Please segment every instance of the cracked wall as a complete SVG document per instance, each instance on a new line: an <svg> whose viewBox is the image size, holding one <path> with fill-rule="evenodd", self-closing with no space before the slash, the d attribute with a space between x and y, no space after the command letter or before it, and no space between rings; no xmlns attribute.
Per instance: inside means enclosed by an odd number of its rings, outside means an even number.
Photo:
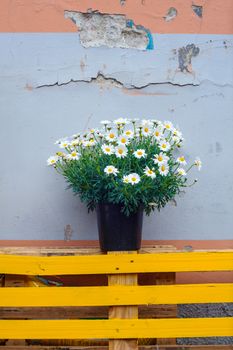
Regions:
<svg viewBox="0 0 233 350"><path fill-rule="evenodd" d="M93 47L106 46L110 48L128 48L142 50L150 48L150 32L141 26L134 24L132 20L127 19L125 15L104 14L97 11L89 11L85 13L74 11L65 11L65 18L71 19L77 26L80 38L80 42L84 48Z"/></svg>
<svg viewBox="0 0 233 350"><path fill-rule="evenodd" d="M233 122L233 82L232 69L233 55L232 0L193 1L189 0L137 1L133 0L115 1L90 0L86 1L62 0L51 1L45 0L2 0L0 4L0 73L0 114L1 118L0 141L4 150L1 155L2 164L0 184L1 201L0 222L0 240L97 240L96 218L94 214L87 214L86 208L66 188L64 180L46 167L46 158L56 150L52 143L59 138L98 124L100 120L118 117L152 117L164 120L169 119L181 128L186 140L184 155L190 161L199 154L203 162L203 171L198 174L199 182L182 197L177 199L177 207L169 205L160 212L144 219L144 239L188 246L196 245L207 248L209 242L216 248L232 241L232 165L229 161L229 151L233 146L232 136ZM180 316L232 314L231 306L223 304L210 307L196 305L180 307ZM233 339L225 338L217 341L230 344ZM187 339L186 342L201 343L196 339Z"/></svg>

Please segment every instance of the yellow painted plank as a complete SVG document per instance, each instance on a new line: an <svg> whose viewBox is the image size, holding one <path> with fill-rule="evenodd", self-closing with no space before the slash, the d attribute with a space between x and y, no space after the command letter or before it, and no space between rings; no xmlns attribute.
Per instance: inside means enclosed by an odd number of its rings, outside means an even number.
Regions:
<svg viewBox="0 0 233 350"><path fill-rule="evenodd" d="M53 275L66 274L70 275L77 274L98 274L131 273L156 272L214 271L224 271L233 270L233 251L228 252L225 251L221 252L184 252L144 254L124 254L120 255L114 254L109 255L65 256L53 256L49 257L33 256L0 255L0 269L1 273L12 274L39 275Z"/></svg>
<svg viewBox="0 0 233 350"><path fill-rule="evenodd" d="M157 338L196 337L225 336L233 336L233 318L190 318L188 319L134 319L122 320L118 319L104 320L0 320L0 338L5 339L76 339L109 338L113 339L148 338Z"/></svg>
<svg viewBox="0 0 233 350"><path fill-rule="evenodd" d="M0 307L7 307L54 306L100 306L133 305L162 304L176 304L199 303L210 303L233 302L233 283L220 283L218 284L201 284L169 285L147 286L129 286L71 287L43 287L39 288L29 287L14 288L12 287L0 289Z"/></svg>

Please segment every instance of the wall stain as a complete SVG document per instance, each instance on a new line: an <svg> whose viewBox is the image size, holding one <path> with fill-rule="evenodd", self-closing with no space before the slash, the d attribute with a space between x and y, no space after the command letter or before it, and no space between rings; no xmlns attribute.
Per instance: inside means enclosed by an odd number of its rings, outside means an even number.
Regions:
<svg viewBox="0 0 233 350"><path fill-rule="evenodd" d="M166 22L167 20L167 22L172 20L175 19L178 14L178 12L176 8L172 7L170 7L167 12L166 16L164 17L163 17Z"/></svg>
<svg viewBox="0 0 233 350"><path fill-rule="evenodd" d="M192 67L192 58L197 56L198 55L200 51L199 47L198 47L193 44L189 44L184 47L180 48L178 51L178 56L179 68L181 72L186 72L191 73L193 72Z"/></svg>
<svg viewBox="0 0 233 350"><path fill-rule="evenodd" d="M192 5L192 9L195 14L199 17L202 18L203 14L203 6L197 5Z"/></svg>

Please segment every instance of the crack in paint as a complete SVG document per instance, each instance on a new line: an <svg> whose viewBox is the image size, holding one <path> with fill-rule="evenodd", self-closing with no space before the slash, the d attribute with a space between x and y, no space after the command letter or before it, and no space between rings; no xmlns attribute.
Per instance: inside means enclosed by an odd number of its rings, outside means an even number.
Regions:
<svg viewBox="0 0 233 350"><path fill-rule="evenodd" d="M204 84L209 83L214 86L223 88L228 87L232 88L233 84L219 84L212 81L208 79L206 79L200 82L181 83L169 81L153 82L148 83L143 85L125 84L119 80L111 76L107 76L103 74L100 70L95 77L91 77L86 79L71 79L65 82L59 83L58 81L50 84L37 85L35 88L37 89L54 87L58 86L59 87L68 85L74 83L74 84L81 83L86 83L90 84L92 83L97 84L101 87L108 86L106 87L111 87L111 86L119 88L123 88L128 91L137 90L141 90L152 86L169 85L182 88L187 86L198 87Z"/></svg>

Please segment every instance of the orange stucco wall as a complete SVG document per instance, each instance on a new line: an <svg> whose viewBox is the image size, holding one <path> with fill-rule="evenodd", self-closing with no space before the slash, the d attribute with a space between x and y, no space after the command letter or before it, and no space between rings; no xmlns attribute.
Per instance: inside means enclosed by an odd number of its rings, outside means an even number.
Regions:
<svg viewBox="0 0 233 350"><path fill-rule="evenodd" d="M198 17L192 10L192 5L196 3L191 0L127 0L122 6L119 0L58 0L54 1L50 0L0 0L0 32L74 32L77 30L76 25L69 20L64 18L64 11L69 10L87 12L88 9L97 10L103 13L116 14L125 14L128 19L132 19L136 24L140 24L147 28L153 33L188 33L211 34L233 34L233 23L232 19L233 7L233 0L212 0L210 1L198 0L197 5L203 6L203 18ZM177 11L177 18L168 22L163 19L170 7L174 7Z"/></svg>

